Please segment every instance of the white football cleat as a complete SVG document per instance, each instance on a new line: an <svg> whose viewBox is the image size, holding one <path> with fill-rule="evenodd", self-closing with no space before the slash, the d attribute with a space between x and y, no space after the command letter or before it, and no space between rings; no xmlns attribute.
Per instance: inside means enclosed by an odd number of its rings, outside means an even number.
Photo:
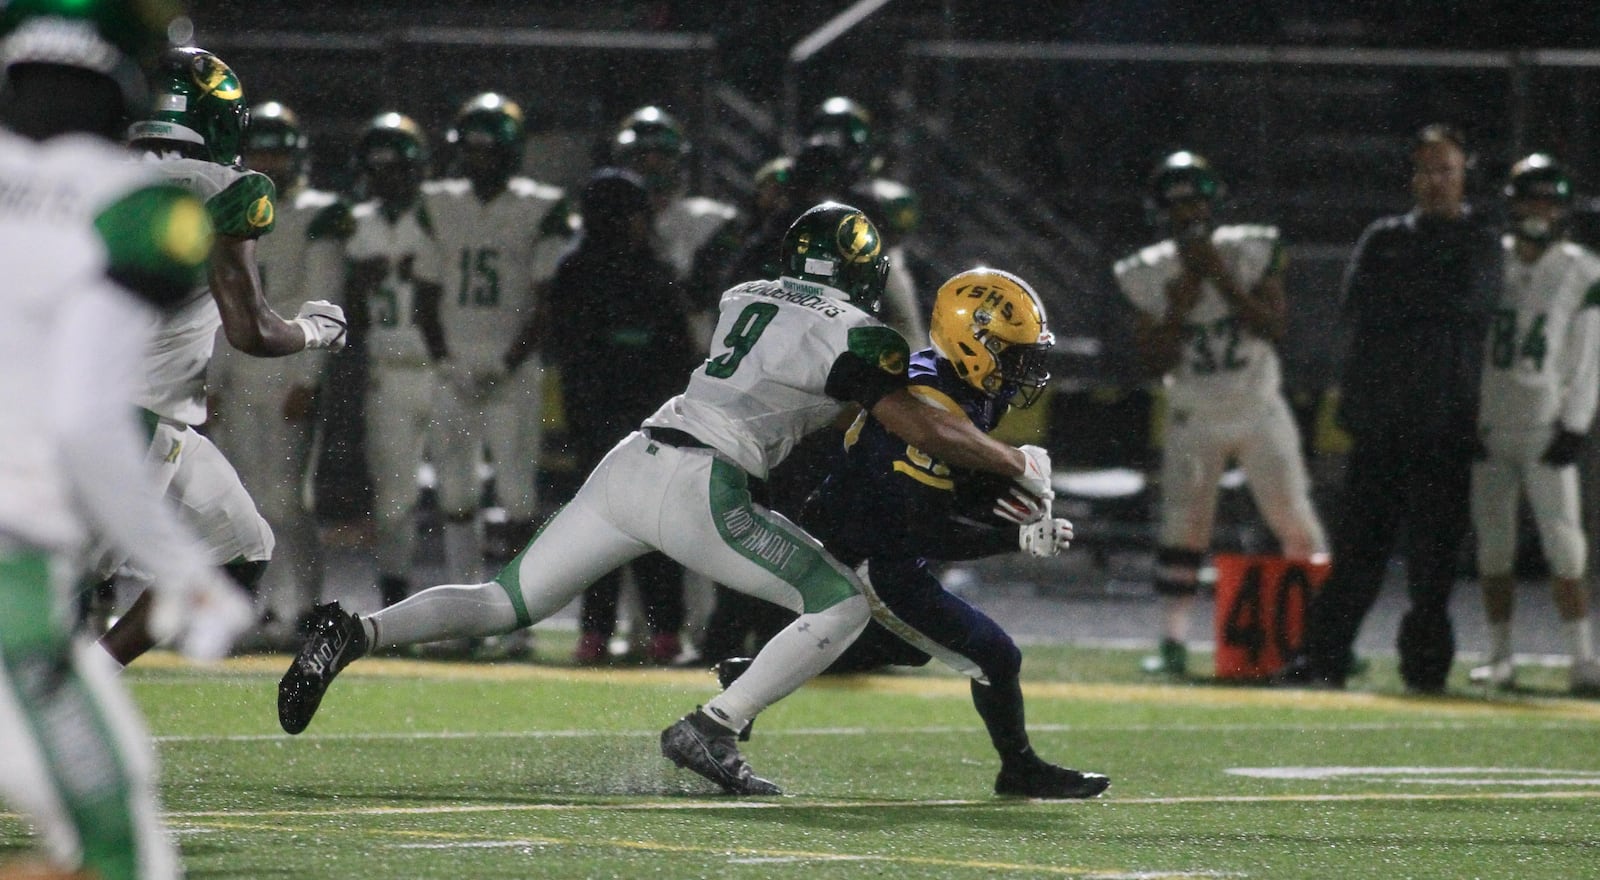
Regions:
<svg viewBox="0 0 1600 880"><path fill-rule="evenodd" d="M1503 658L1471 669L1469 673L1469 680L1474 684L1501 690L1512 688L1515 684L1515 668L1510 658Z"/></svg>

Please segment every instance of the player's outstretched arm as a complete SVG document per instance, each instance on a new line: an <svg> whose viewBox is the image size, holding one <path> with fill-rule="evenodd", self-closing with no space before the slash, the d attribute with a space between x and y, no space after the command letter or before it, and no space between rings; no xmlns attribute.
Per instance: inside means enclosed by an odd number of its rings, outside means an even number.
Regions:
<svg viewBox="0 0 1600 880"><path fill-rule="evenodd" d="M213 247L209 272L210 289L221 315L225 337L232 346L246 354L258 357L280 357L311 349L338 349L346 340L346 327L342 308L325 301L308 302L301 307L300 313L294 320L285 320L274 312L267 303L256 264L254 239L219 235Z"/></svg>
<svg viewBox="0 0 1600 880"><path fill-rule="evenodd" d="M947 412L923 403L903 388L885 395L872 406L871 413L886 429L918 449L952 466L986 472L1014 478L1022 476L1029 467L1028 457L1021 450L993 439L976 427L964 414Z"/></svg>

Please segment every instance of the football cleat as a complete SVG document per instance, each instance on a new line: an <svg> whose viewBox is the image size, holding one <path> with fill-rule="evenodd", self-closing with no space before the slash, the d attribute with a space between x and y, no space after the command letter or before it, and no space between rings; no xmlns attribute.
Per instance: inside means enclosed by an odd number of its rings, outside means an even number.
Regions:
<svg viewBox="0 0 1600 880"><path fill-rule="evenodd" d="M1573 695L1591 697L1600 697L1600 660L1574 658L1570 669L1569 684L1569 690Z"/></svg>
<svg viewBox="0 0 1600 880"><path fill-rule="evenodd" d="M1163 637L1157 654L1144 657L1141 661L1141 668L1144 673L1155 675L1164 675L1174 678L1184 678L1187 674L1187 648L1181 641Z"/></svg>
<svg viewBox="0 0 1600 880"><path fill-rule="evenodd" d="M721 687L725 690L741 675L748 669L753 662L752 658L735 657L722 660L713 667ZM753 724L753 719L738 734L738 741L749 741Z"/></svg>
<svg viewBox="0 0 1600 880"><path fill-rule="evenodd" d="M369 647L364 630L356 616L344 611L336 601L314 608L309 624L310 634L279 684L278 709L280 724L289 734L298 734L308 726L333 678L353 660L367 653Z"/></svg>
<svg viewBox="0 0 1600 880"><path fill-rule="evenodd" d="M1469 679L1473 684L1483 686L1491 689L1506 690L1514 687L1516 675L1514 666L1510 658L1504 658L1470 669L1469 674Z"/></svg>
<svg viewBox="0 0 1600 880"><path fill-rule="evenodd" d="M782 789L770 781L754 775L752 768L739 752L733 733L705 715L698 709L662 731L660 741L662 755L679 767L688 769L717 784L727 793L738 795L777 796L783 794Z"/></svg>
<svg viewBox="0 0 1600 880"><path fill-rule="evenodd" d="M996 795L1051 799L1084 799L1098 796L1110 786L1110 778L1102 774L1083 772L1059 766L1035 757L1025 763L1003 765L996 779L994 788Z"/></svg>

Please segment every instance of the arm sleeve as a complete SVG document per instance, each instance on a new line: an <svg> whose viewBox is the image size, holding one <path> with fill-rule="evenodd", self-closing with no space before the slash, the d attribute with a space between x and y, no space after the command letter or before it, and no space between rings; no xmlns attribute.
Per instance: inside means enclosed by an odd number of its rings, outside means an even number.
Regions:
<svg viewBox="0 0 1600 880"><path fill-rule="evenodd" d="M848 348L833 362L823 391L833 399L858 403L868 411L885 396L906 385L906 371L909 358L909 349L904 338L892 329L882 325L875 324L848 330Z"/></svg>
<svg viewBox="0 0 1600 880"><path fill-rule="evenodd" d="M71 298L51 342L48 375L52 377L51 428L71 483L71 492L99 535L155 577L158 587L177 589L185 586L209 565L195 538L180 521L151 478L143 459L147 445L132 414L130 378L137 375L146 344L150 314L131 298L111 288L97 288Z"/></svg>
<svg viewBox="0 0 1600 880"><path fill-rule="evenodd" d="M1596 281L1589 289L1582 305L1574 315L1566 347L1567 360L1563 377L1566 394L1560 413L1560 423L1563 428L1574 433L1587 434L1596 412L1597 400L1600 396L1600 281Z"/></svg>

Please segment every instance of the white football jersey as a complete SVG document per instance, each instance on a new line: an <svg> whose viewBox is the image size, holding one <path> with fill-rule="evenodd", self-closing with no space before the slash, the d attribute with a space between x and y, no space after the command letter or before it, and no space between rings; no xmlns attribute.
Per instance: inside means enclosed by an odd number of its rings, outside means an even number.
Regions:
<svg viewBox="0 0 1600 880"><path fill-rule="evenodd" d="M375 200L358 205L354 211L355 230L346 247L347 256L353 261L382 257L391 266L378 291L370 294L367 303L368 316L367 348L374 365L426 365L431 359L422 334L415 320L416 297L415 284L416 264L420 254L434 245L421 202L391 219Z"/></svg>
<svg viewBox="0 0 1600 880"><path fill-rule="evenodd" d="M158 415L189 425L200 425L206 420L206 374L222 319L207 285L196 287L187 302L158 324L134 403ZM275 218L275 193L269 179L257 172L189 158L162 158L147 154L143 165L169 182L189 190L205 202L219 236L258 237L272 230Z"/></svg>
<svg viewBox="0 0 1600 880"><path fill-rule="evenodd" d="M850 402L829 396L825 390L834 365L847 352L854 352L892 374L904 375L909 356L904 338L854 305L826 295L820 287L785 278L780 281L749 281L723 293L709 360L692 374L687 390L665 403L643 424L682 430L722 452L750 474L762 479L807 435L833 422Z"/></svg>
<svg viewBox="0 0 1600 880"><path fill-rule="evenodd" d="M106 242L96 230L95 219L115 202L140 188L162 182L146 167L128 161L127 152L86 136L63 136L38 144L0 129L0 266L6 278L0 289L5 320L0 321L0 409L10 424L0 435L0 541L6 535L49 547L70 547L84 539L82 516L60 463L49 420L55 402L39 372L49 368L57 323L70 302L89 291L115 289L107 277L110 256Z"/></svg>
<svg viewBox="0 0 1600 880"><path fill-rule="evenodd" d="M424 184L425 209L433 227L435 245L419 255L415 277L443 285L440 318L451 357L472 366L498 366L536 305L536 285L550 278L576 227L560 190L523 177L512 177L505 190L486 203L480 200L467 180L434 181Z"/></svg>
<svg viewBox="0 0 1600 880"><path fill-rule="evenodd" d="M721 229L736 220L739 212L732 206L710 198L698 196L684 196L675 199L656 215L654 222L654 233L661 251L660 257L670 265L680 280L686 278L693 268L696 256Z"/></svg>
<svg viewBox="0 0 1600 880"><path fill-rule="evenodd" d="M1586 434L1595 413L1600 367L1600 257L1574 242L1556 242L1531 264L1516 257L1513 238L1507 235L1503 294L1495 309L1486 346L1479 419L1481 425L1510 431L1545 430L1558 423L1574 433Z"/></svg>
<svg viewBox="0 0 1600 880"><path fill-rule="evenodd" d="M1247 330L1212 282L1205 281L1197 307L1186 318L1182 360L1168 377L1168 394L1173 405L1214 405L1236 400L1253 400L1280 393L1281 377L1279 358L1274 345ZM1169 239L1147 247L1115 263L1114 274L1124 295L1142 312L1159 320L1167 311L1166 285L1182 273L1176 241ZM1245 289L1254 288L1274 265L1279 249L1278 231L1275 227L1255 225L1229 225L1216 228L1211 238L1227 268Z"/></svg>

